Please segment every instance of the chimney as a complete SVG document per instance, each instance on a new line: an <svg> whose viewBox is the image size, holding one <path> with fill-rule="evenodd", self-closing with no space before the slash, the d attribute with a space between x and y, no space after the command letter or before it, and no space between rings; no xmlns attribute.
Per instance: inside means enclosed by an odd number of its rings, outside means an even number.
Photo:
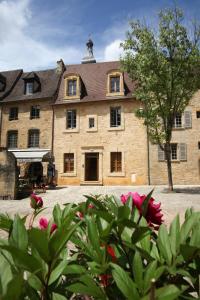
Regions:
<svg viewBox="0 0 200 300"><path fill-rule="evenodd" d="M56 73L60 74L64 72L66 69L65 65L62 59L58 60L60 61L57 61Z"/></svg>

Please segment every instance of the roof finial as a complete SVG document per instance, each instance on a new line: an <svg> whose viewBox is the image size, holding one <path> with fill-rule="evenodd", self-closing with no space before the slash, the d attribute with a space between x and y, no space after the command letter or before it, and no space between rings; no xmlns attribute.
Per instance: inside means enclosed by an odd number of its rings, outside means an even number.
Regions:
<svg viewBox="0 0 200 300"><path fill-rule="evenodd" d="M91 38L91 34L89 34L89 38L86 44L87 50L86 56L82 59L82 63L96 63L96 61L93 54L93 45L94 45L92 40Z"/></svg>

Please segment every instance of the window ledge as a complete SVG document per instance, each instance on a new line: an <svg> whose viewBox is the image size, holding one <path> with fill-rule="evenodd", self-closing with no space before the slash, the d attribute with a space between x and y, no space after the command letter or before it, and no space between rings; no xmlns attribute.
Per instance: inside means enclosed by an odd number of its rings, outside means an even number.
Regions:
<svg viewBox="0 0 200 300"><path fill-rule="evenodd" d="M124 96L124 92L108 92L110 93L106 93L106 97L120 96Z"/></svg>
<svg viewBox="0 0 200 300"><path fill-rule="evenodd" d="M60 176L63 177L76 177L77 176L75 172L70 172L72 173L61 173Z"/></svg>
<svg viewBox="0 0 200 300"><path fill-rule="evenodd" d="M173 127L172 130L174 131L185 130L185 127Z"/></svg>
<svg viewBox="0 0 200 300"><path fill-rule="evenodd" d="M109 177L125 177L125 172L111 172L113 173L109 173L108 176Z"/></svg>
<svg viewBox="0 0 200 300"><path fill-rule="evenodd" d="M74 129L67 129L62 132L64 133L78 133L79 131L80 130L76 128Z"/></svg>
<svg viewBox="0 0 200 300"><path fill-rule="evenodd" d="M77 95L73 96L66 96L65 95L64 100L80 100L80 95Z"/></svg>
<svg viewBox="0 0 200 300"><path fill-rule="evenodd" d="M98 131L97 128L93 128L91 129L87 129L86 132L97 132Z"/></svg>
<svg viewBox="0 0 200 300"><path fill-rule="evenodd" d="M118 127L110 127L109 126L108 131L123 131L124 129L124 127L120 126Z"/></svg>

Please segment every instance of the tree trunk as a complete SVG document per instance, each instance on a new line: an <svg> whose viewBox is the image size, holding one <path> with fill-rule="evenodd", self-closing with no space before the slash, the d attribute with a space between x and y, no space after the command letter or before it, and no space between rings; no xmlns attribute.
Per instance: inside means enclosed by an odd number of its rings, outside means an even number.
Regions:
<svg viewBox="0 0 200 300"><path fill-rule="evenodd" d="M170 142L167 142L165 146L165 151L167 163L168 180L168 187L169 191L173 191L173 184L172 173L171 158L171 149Z"/></svg>

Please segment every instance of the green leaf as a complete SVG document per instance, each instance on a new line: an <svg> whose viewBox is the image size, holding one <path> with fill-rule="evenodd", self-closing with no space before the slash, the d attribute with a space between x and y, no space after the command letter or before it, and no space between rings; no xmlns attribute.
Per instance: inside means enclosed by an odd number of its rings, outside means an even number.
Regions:
<svg viewBox="0 0 200 300"><path fill-rule="evenodd" d="M133 261L133 271L135 282L138 287L140 291L140 293L144 294L143 293L143 265L141 257L139 252L137 251L136 250L135 255Z"/></svg>
<svg viewBox="0 0 200 300"><path fill-rule="evenodd" d="M57 204L54 206L53 213L53 218L58 227L60 227L62 218L62 212L59 204Z"/></svg>
<svg viewBox="0 0 200 300"><path fill-rule="evenodd" d="M173 300L178 299L178 296L183 292L181 291L174 285L169 285L164 287L163 287L156 290L156 299L159 300Z"/></svg>
<svg viewBox="0 0 200 300"><path fill-rule="evenodd" d="M13 220L10 218L8 214L0 214L0 229L1 229L7 232L10 232L13 224Z"/></svg>
<svg viewBox="0 0 200 300"><path fill-rule="evenodd" d="M67 291L68 290L72 292L80 294L84 294L95 297L95 299L107 300L106 296L101 288L97 286L93 279L88 275L86 274L82 276L81 276L79 280L80 281L79 283L75 283L67 287Z"/></svg>
<svg viewBox="0 0 200 300"><path fill-rule="evenodd" d="M119 222L125 219L129 219L130 215L130 208L127 206L120 206L118 209L118 222Z"/></svg>
<svg viewBox="0 0 200 300"><path fill-rule="evenodd" d="M199 248L192 246L185 244L187 245L181 245L180 247L180 251L182 255L186 261L194 259L199 253L200 255L200 248Z"/></svg>
<svg viewBox="0 0 200 300"><path fill-rule="evenodd" d="M180 224L179 215L177 215L173 221L170 226L170 230L169 234L171 249L173 256L176 257L178 250L179 252L180 242Z"/></svg>
<svg viewBox="0 0 200 300"><path fill-rule="evenodd" d="M143 227L139 226L141 227L137 227L133 233L131 239L133 244L136 244L137 243L147 236L148 236L151 231L150 230L148 227Z"/></svg>
<svg viewBox="0 0 200 300"><path fill-rule="evenodd" d="M22 250L26 250L28 245L28 236L24 223L17 214L14 219L13 224L12 232L10 238L10 244Z"/></svg>
<svg viewBox="0 0 200 300"><path fill-rule="evenodd" d="M61 261L55 269L53 269L53 271L51 273L49 281L49 285L50 285L56 281L63 273L64 270L66 269L67 261Z"/></svg>
<svg viewBox="0 0 200 300"><path fill-rule="evenodd" d="M180 238L180 242L181 244L185 243L185 242L190 234L191 231L196 225L200 220L200 215L197 213L192 213L185 221L182 226L181 229Z"/></svg>
<svg viewBox="0 0 200 300"><path fill-rule="evenodd" d="M113 269L112 274L117 286L119 289L128 300L139 300L140 298L135 284L128 274L128 273L124 271L121 267L112 263L111 264L111 265Z"/></svg>
<svg viewBox="0 0 200 300"><path fill-rule="evenodd" d="M21 274L14 276L12 280L9 283L7 289L7 291L4 297L3 296L3 300L19 300L21 295L23 291L23 286L24 284L23 275Z"/></svg>
<svg viewBox="0 0 200 300"><path fill-rule="evenodd" d="M158 238L157 243L159 248L162 255L165 259L168 265L170 265L172 260L172 254L170 246L170 242L167 230L164 224L162 224L159 229L158 236Z"/></svg>
<svg viewBox="0 0 200 300"><path fill-rule="evenodd" d="M8 246L4 245L6 246L1 246L1 248L7 251L11 254L13 259L15 263L18 267L28 271L31 272L36 273L41 270L42 267L40 263L35 257L20 249L16 248L13 246Z"/></svg>
<svg viewBox="0 0 200 300"><path fill-rule="evenodd" d="M53 294L53 299L51 300L66 300L67 299L66 296L60 295L62 294L54 293Z"/></svg>
<svg viewBox="0 0 200 300"><path fill-rule="evenodd" d="M7 288L8 282L12 280L13 276L11 271L11 267L6 258L1 254L0 255L0 275L1 289L0 296L1 298L1 294L5 294Z"/></svg>
<svg viewBox="0 0 200 300"><path fill-rule="evenodd" d="M81 265L69 264L71 265L67 265L64 270L63 273L63 274L67 275L68 274L79 274L86 273L86 269L82 266Z"/></svg>
<svg viewBox="0 0 200 300"><path fill-rule="evenodd" d="M31 273L28 278L28 282L31 287L35 290L37 291L41 291L42 287L42 283L38 277L32 273Z"/></svg>
<svg viewBox="0 0 200 300"><path fill-rule="evenodd" d="M97 225L94 219L95 218L89 217L86 218L87 229L88 237L93 248L95 250L99 257L101 257L102 252L100 248L99 234L97 229Z"/></svg>
<svg viewBox="0 0 200 300"><path fill-rule="evenodd" d="M66 244L69 240L71 236L77 228L80 225L81 221L76 224L70 225L69 226L69 221L65 222L64 222L62 226L56 230L54 234L52 236L49 242L49 246L50 254L52 259L58 256L62 250L66 247Z"/></svg>
<svg viewBox="0 0 200 300"><path fill-rule="evenodd" d="M47 232L45 230L41 230L37 228L32 228L29 232L29 240L32 245L32 247L36 247L35 248L38 252L38 253L43 260L48 263L50 260L50 258L48 246Z"/></svg>
<svg viewBox="0 0 200 300"><path fill-rule="evenodd" d="M150 191L148 195L146 197L142 204L142 208L141 206L142 210L142 214L145 218L146 217L148 206L150 200L153 192L154 190L153 188L152 191Z"/></svg>

